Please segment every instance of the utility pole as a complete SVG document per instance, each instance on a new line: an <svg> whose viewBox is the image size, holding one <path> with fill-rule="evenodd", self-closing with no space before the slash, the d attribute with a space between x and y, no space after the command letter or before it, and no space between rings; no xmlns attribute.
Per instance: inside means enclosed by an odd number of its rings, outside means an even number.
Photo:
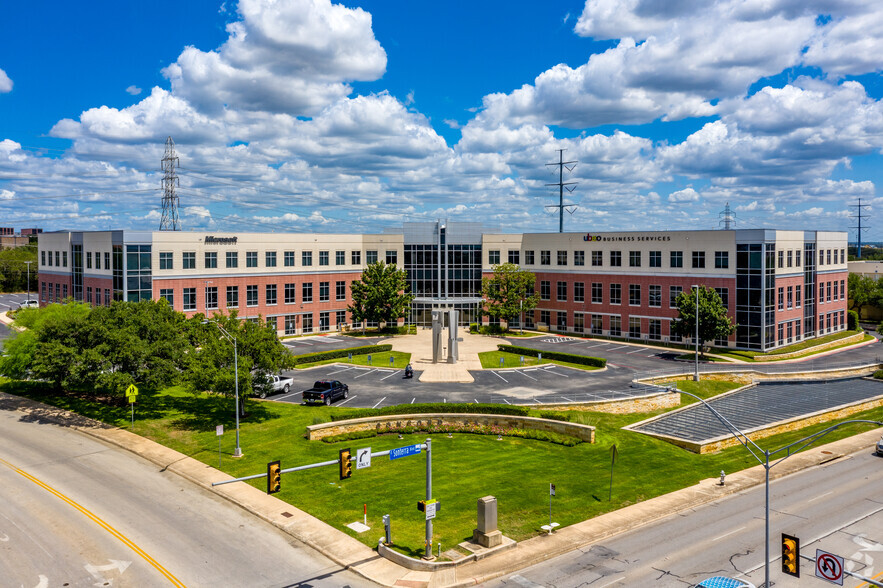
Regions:
<svg viewBox="0 0 883 588"><path fill-rule="evenodd" d="M857 226L849 227L852 229L857 229L857 253L856 255L857 259L861 259L862 253L862 231L870 228L866 226L862 227L862 219L866 219L870 216L864 213L864 209L870 208L870 205L862 204L861 198L858 199L858 204L852 205L848 205L849 208L856 208L855 215L852 215L848 218L857 219Z"/></svg>
<svg viewBox="0 0 883 588"><path fill-rule="evenodd" d="M579 161L569 161L565 162L563 159L563 151L566 149L558 149L559 153L559 162L546 164L546 166L559 166L559 182L546 184L546 186L559 186L559 205L547 205L546 208L552 209L557 208L559 211L559 233L563 233L563 216L565 209L571 214L576 210L576 205L564 205L563 194L565 187L569 193L572 193L576 186L577 182L563 182L563 172L565 168L571 173Z"/></svg>
<svg viewBox="0 0 883 588"><path fill-rule="evenodd" d="M735 227L735 215L733 215L728 202L727 201L724 211L718 215L722 218L719 222L719 228L722 224L724 230L731 230L731 225Z"/></svg>
<svg viewBox="0 0 883 588"><path fill-rule="evenodd" d="M176 231L181 230L178 214L179 197L177 196L176 189L179 185L179 180L175 170L180 163L175 151L175 145L173 139L169 136L166 142L165 152L161 162L161 166L164 173L162 181L163 192L162 203L162 216L159 231L167 230Z"/></svg>
<svg viewBox="0 0 883 588"><path fill-rule="evenodd" d="M31 261L26 261L23 263L27 264L27 300L29 304L31 299L30 292L30 264L35 262Z"/></svg>

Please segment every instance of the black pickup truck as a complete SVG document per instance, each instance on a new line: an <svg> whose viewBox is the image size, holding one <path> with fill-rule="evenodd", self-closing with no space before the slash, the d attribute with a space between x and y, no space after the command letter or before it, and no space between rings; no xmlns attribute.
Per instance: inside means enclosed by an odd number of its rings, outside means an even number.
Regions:
<svg viewBox="0 0 883 588"><path fill-rule="evenodd" d="M348 395L348 385L335 380L329 381L315 381L313 388L304 391L302 395L304 403L320 402L329 405L335 400L339 398L347 399Z"/></svg>

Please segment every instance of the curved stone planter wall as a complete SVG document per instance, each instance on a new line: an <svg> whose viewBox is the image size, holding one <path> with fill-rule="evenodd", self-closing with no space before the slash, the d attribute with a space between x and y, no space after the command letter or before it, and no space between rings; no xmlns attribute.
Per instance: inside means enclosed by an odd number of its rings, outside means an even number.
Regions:
<svg viewBox="0 0 883 588"><path fill-rule="evenodd" d="M848 344L858 343L864 340L865 333L861 332L849 337L829 342L821 345L815 346L791 353L766 355L753 357L755 362L767 362L795 358L811 353L819 352L830 348Z"/></svg>
<svg viewBox="0 0 883 588"><path fill-rule="evenodd" d="M373 430L378 431L386 425L411 426L417 428L426 426L463 425L471 424L512 428L530 429L572 436L589 443L594 443L595 428L591 426L547 419L510 415L459 413L429 413L421 414L388 415L338 421L307 426L307 440L313 440L352 432Z"/></svg>

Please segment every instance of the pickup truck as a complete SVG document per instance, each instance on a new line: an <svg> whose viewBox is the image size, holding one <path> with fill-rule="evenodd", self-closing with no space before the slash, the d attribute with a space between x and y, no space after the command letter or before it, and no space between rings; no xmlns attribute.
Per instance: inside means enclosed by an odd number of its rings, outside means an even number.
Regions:
<svg viewBox="0 0 883 588"><path fill-rule="evenodd" d="M265 383L262 384L258 381L255 386L255 395L263 399L269 394L284 393L288 393L293 382L293 378L276 375L266 375Z"/></svg>
<svg viewBox="0 0 883 588"><path fill-rule="evenodd" d="M336 380L314 382L313 388L306 390L302 393L303 401L305 403L320 402L329 405L338 398L346 399L348 396L348 386Z"/></svg>

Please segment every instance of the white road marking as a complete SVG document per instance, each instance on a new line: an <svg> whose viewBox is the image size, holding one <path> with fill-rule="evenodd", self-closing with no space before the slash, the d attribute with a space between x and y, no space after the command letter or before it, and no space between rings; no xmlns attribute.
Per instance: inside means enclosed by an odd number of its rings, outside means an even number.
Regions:
<svg viewBox="0 0 883 588"><path fill-rule="evenodd" d="M280 396L272 400L279 401L300 394L302 394L302 392L295 392Z"/></svg>
<svg viewBox="0 0 883 588"><path fill-rule="evenodd" d="M381 398L372 408L376 408L384 401L386 397Z"/></svg>
<svg viewBox="0 0 883 588"><path fill-rule="evenodd" d="M372 369L362 374L360 374L356 376L354 376L354 379L357 379L378 370L374 369Z"/></svg>
<svg viewBox="0 0 883 588"><path fill-rule="evenodd" d="M412 398L412 400L410 404L413 404L415 402L416 398Z"/></svg>
<svg viewBox="0 0 883 588"><path fill-rule="evenodd" d="M608 362L606 365L611 368L619 368L619 366Z"/></svg>
<svg viewBox="0 0 883 588"><path fill-rule="evenodd" d="M398 371L393 371L393 372L386 376L380 379L382 381L399 373Z"/></svg>
<svg viewBox="0 0 883 588"><path fill-rule="evenodd" d="M642 348L638 348L633 351L627 352L626 353L626 354L630 354L644 351L646 350Z"/></svg>
<svg viewBox="0 0 883 588"><path fill-rule="evenodd" d="M534 402L536 402L538 404L543 404L542 402L535 398L533 398Z"/></svg>
<svg viewBox="0 0 883 588"><path fill-rule="evenodd" d="M623 580L627 577L624 576L619 578L618 578L606 584L600 586L597 588L605 588Z"/></svg>
<svg viewBox="0 0 883 588"><path fill-rule="evenodd" d="M501 376L498 372L494 371L492 371L492 372L505 382L508 383L508 380L507 380Z"/></svg>
<svg viewBox="0 0 883 588"><path fill-rule="evenodd" d="M555 367L553 363L553 366L546 368L545 369L550 372L557 376L562 377L568 378L570 377L562 373L557 372L552 369L552 367Z"/></svg>
<svg viewBox="0 0 883 588"><path fill-rule="evenodd" d="M338 339L334 339L333 337L329 336L324 336L323 339L323 341L328 342L342 342L342 340Z"/></svg>
<svg viewBox="0 0 883 588"><path fill-rule="evenodd" d="M565 397L561 397L566 401L570 402L574 402L570 399Z"/></svg>
<svg viewBox="0 0 883 588"><path fill-rule="evenodd" d="M744 526L737 529L733 530L729 532L712 539L712 541L717 541L728 536L743 530L747 527Z"/></svg>
<svg viewBox="0 0 883 588"><path fill-rule="evenodd" d="M333 375L339 373L347 371L354 369L353 367L345 367L345 368L335 371L329 373L329 375Z"/></svg>
<svg viewBox="0 0 883 588"><path fill-rule="evenodd" d="M337 406L340 406L358 397L356 396L358 395L354 395L349 397L342 402L338 403Z"/></svg>
<svg viewBox="0 0 883 588"><path fill-rule="evenodd" d="M523 372L525 371L517 371L517 373L519 373L525 377L527 377L532 380L537 381L537 378L535 378L525 373Z"/></svg>
<svg viewBox="0 0 883 588"><path fill-rule="evenodd" d="M586 348L602 347L608 345L608 343L599 343L592 345L588 345Z"/></svg>
<svg viewBox="0 0 883 588"><path fill-rule="evenodd" d="M503 401L507 404L511 404L507 399L503 398Z"/></svg>
<svg viewBox="0 0 883 588"><path fill-rule="evenodd" d="M476 399L474 399L474 402L477 404L480 402Z"/></svg>
<svg viewBox="0 0 883 588"><path fill-rule="evenodd" d="M829 492L822 494L811 499L806 502L812 502L816 500L820 499L826 496L834 493L834 491L829 491Z"/></svg>
<svg viewBox="0 0 883 588"><path fill-rule="evenodd" d="M612 351L616 350L629 348L629 346L621 346L617 347L614 347L608 350L608 351Z"/></svg>

